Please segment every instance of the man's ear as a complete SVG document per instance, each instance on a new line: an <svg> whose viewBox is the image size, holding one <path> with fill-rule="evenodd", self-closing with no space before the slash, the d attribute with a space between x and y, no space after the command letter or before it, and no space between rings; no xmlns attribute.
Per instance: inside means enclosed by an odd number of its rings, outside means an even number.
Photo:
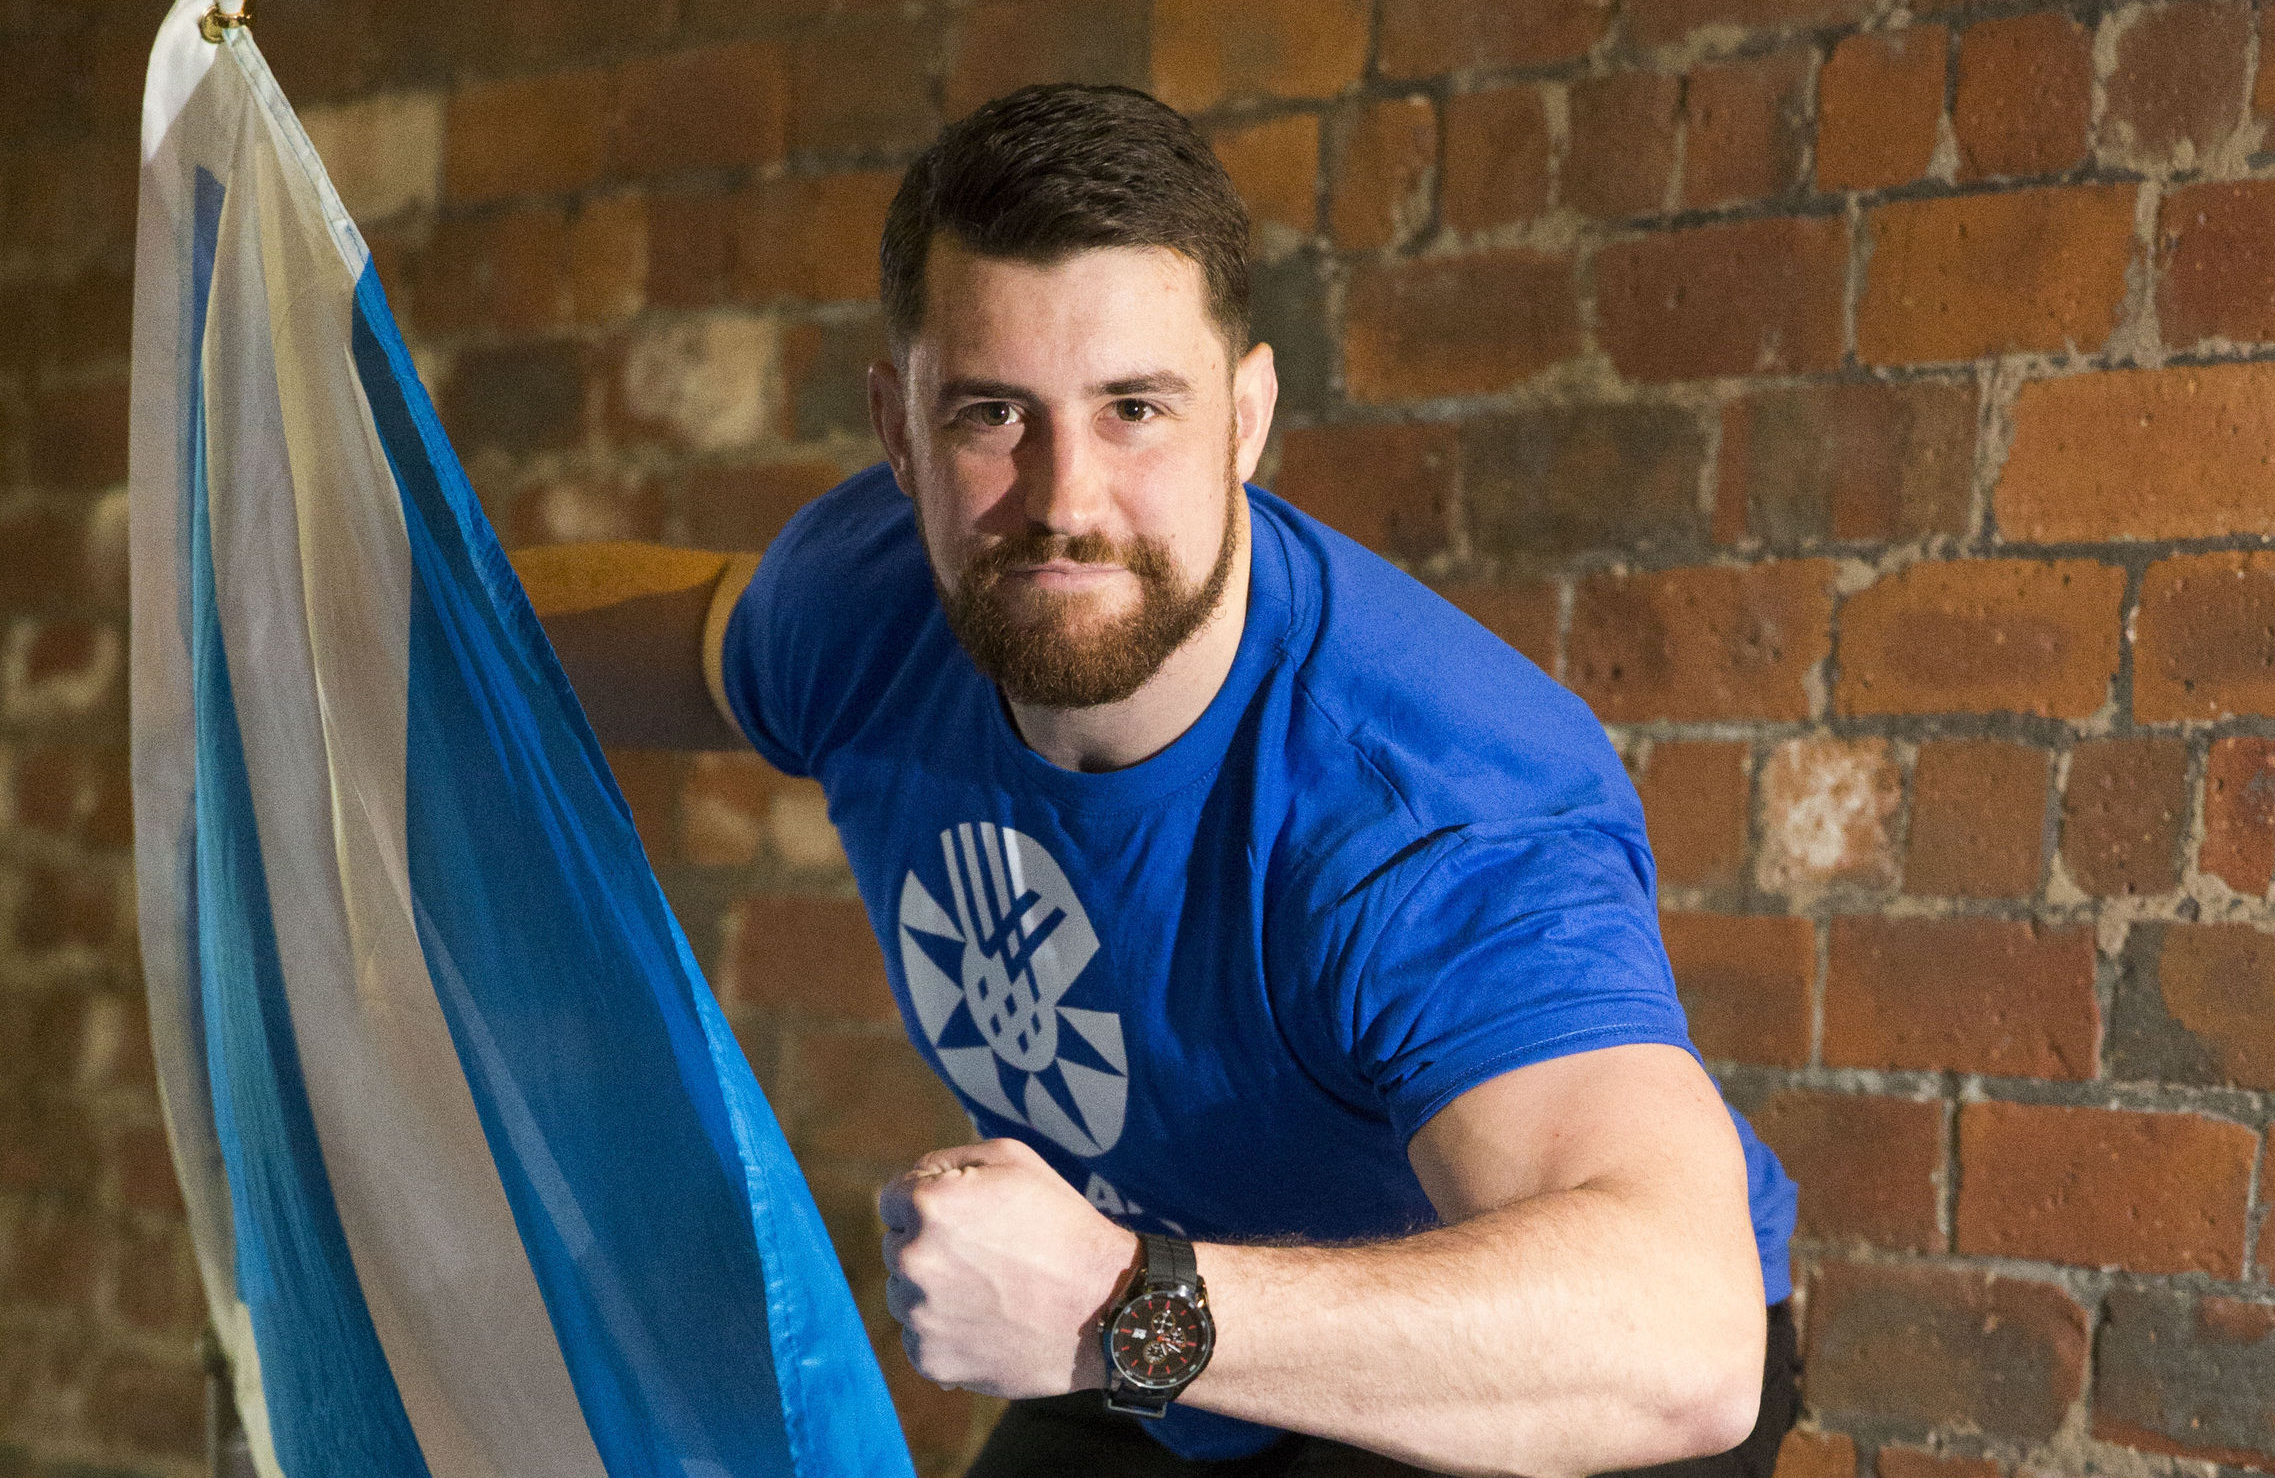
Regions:
<svg viewBox="0 0 2275 1478"><path fill-rule="evenodd" d="M867 402L872 425L884 447L886 456L897 481L905 493L912 487L909 459L908 411L899 368L890 358L880 358L870 364L867 373Z"/></svg>
<svg viewBox="0 0 2275 1478"><path fill-rule="evenodd" d="M1242 358L1234 371L1233 398L1236 421L1236 470L1243 482L1251 479L1261 458L1271 429L1278 389L1274 353L1269 343L1257 342Z"/></svg>

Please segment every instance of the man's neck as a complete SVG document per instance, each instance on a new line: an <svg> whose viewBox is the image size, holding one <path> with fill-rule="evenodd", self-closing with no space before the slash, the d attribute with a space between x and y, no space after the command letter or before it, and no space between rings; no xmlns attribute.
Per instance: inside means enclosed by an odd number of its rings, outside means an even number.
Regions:
<svg viewBox="0 0 2275 1478"><path fill-rule="evenodd" d="M1239 650L1247 613L1251 563L1249 515L1244 505L1238 514L1235 549L1220 600L1207 619L1133 695L1118 702L1073 710L1007 703L1017 732L1032 750L1062 769L1095 773L1133 766L1165 749L1197 721L1226 681Z"/></svg>

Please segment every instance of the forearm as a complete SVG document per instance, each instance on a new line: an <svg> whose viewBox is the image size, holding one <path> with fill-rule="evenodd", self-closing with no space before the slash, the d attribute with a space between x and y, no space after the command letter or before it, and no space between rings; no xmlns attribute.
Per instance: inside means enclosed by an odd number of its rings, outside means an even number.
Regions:
<svg viewBox="0 0 2275 1478"><path fill-rule="evenodd" d="M1764 1319L1758 1261L1728 1236L1704 1236L1681 1208L1632 1193L1584 1186L1537 1197L1399 1241L1347 1248L1203 1246L1197 1252L1218 1329L1217 1353L1181 1401L1230 1416L1309 1431L1451 1473L1526 1473L1541 1478L1634 1467L1727 1448L1750 1429L1761 1377Z"/></svg>

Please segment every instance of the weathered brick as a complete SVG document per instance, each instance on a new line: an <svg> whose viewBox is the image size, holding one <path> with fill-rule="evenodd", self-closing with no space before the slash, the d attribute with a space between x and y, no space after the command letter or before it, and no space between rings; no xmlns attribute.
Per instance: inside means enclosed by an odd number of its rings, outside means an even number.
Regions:
<svg viewBox="0 0 2275 1478"><path fill-rule="evenodd" d="M1548 409L1470 421L1459 430L1462 483L1473 545L1479 553L1515 563L1538 563L1589 549L1684 548L1704 542L1698 490L1705 437L1691 413L1675 407L1639 404Z"/></svg>
<svg viewBox="0 0 2275 1478"><path fill-rule="evenodd" d="M299 116L342 202L359 224L434 208L440 187L445 105L440 93L424 92L367 97L326 108L302 109Z"/></svg>
<svg viewBox="0 0 2275 1478"><path fill-rule="evenodd" d="M651 176L686 170L765 165L782 160L786 149L789 90L786 56L780 46L764 42L733 42L629 60L616 73L617 95L610 159L613 170L622 175Z"/></svg>
<svg viewBox="0 0 2275 1478"><path fill-rule="evenodd" d="M746 865L766 855L794 872L843 874L846 865L841 843L827 815L826 802L818 783L781 776L753 754L734 751L697 754L689 770L680 806L688 860L701 865Z"/></svg>
<svg viewBox="0 0 2275 1478"><path fill-rule="evenodd" d="M14 822L27 829L100 847L125 847L132 842L131 787L126 753L121 749L76 744L41 746L27 750L17 757L12 780Z"/></svg>
<svg viewBox="0 0 2275 1478"><path fill-rule="evenodd" d="M2128 1447L2264 1471L2275 1469L2275 1426L2266 1421L2267 1393L2275 1388L2275 1305L2177 1288L2120 1286L2110 1291L2096 1349L2092 1435Z"/></svg>
<svg viewBox="0 0 2275 1478"><path fill-rule="evenodd" d="M1320 122L1316 114L1289 114L1219 133L1211 139L1212 146L1247 206L1260 247L1272 255L1275 231L1287 238L1309 238L1318 228Z"/></svg>
<svg viewBox="0 0 2275 1478"><path fill-rule="evenodd" d="M867 377L869 366L888 355L881 316L866 315L791 325L785 332L782 353L794 435L800 441L819 442L840 434L866 439L872 432L867 403Z"/></svg>
<svg viewBox="0 0 2275 1478"><path fill-rule="evenodd" d="M2218 0L2176 0L2168 4L2129 7L2111 19L2120 28L2115 47L2115 66L2107 81L2100 149L2111 160L2145 168L2202 166L2217 152L2242 121L2246 67L2253 23L2250 6Z"/></svg>
<svg viewBox="0 0 2275 1478"><path fill-rule="evenodd" d="M1961 36L1952 117L1958 148L1958 177L1963 180L2056 174L2082 163L2088 146L2092 82L2091 36L2067 13L2056 9L1984 21L1968 28Z"/></svg>
<svg viewBox="0 0 2275 1478"><path fill-rule="evenodd" d="M1608 25L1611 6L1596 0L1405 0L1383 0L1377 67L1387 78L1418 79L1450 72L1545 64L1581 56L1593 47Z"/></svg>
<svg viewBox="0 0 2275 1478"><path fill-rule="evenodd" d="M745 196L736 223L736 279L741 297L759 303L787 296L817 302L876 298L878 291L878 245L886 213L900 180L896 171L878 170L765 182Z"/></svg>
<svg viewBox="0 0 2275 1478"><path fill-rule="evenodd" d="M1455 231L1476 231L1526 219L1547 208L1550 187L1551 139L1545 111L1537 88L1521 86L1451 96L1445 104L1443 177L1440 184L1441 217Z"/></svg>
<svg viewBox="0 0 2275 1478"><path fill-rule="evenodd" d="M2161 199L2157 240L2159 264L2158 307L2161 331L2167 344L2183 350L2216 338L2249 343L2275 339L2275 182L2200 183L2171 190Z"/></svg>
<svg viewBox="0 0 2275 1478"><path fill-rule="evenodd" d="M1904 184L1925 176L1935 151L1944 100L1948 32L1940 25L1927 25L1892 31L1859 34L1840 41L1824 65L1819 81L1816 175L1820 190L1875 190Z"/></svg>
<svg viewBox="0 0 2275 1478"><path fill-rule="evenodd" d="M2247 897L2264 899L2275 876L2275 741L2256 738L2221 738L2210 744L2204 788L2204 824L2197 865L2202 872L2218 877Z"/></svg>
<svg viewBox="0 0 2275 1478"><path fill-rule="evenodd" d="M1798 1067L1807 1063L1810 1047L1812 990L1816 971L1815 928L1808 919L1782 916L1737 917L1696 913L1666 913L1661 916L1662 934L1694 1042L1705 1058Z"/></svg>
<svg viewBox="0 0 2275 1478"><path fill-rule="evenodd" d="M1618 72L1577 80L1569 90L1569 137L1561 174L1562 202L1592 216L1613 220L1659 212L1664 205L1675 162L1682 79L1676 76L1641 72Z"/></svg>
<svg viewBox="0 0 2275 1478"><path fill-rule="evenodd" d="M2073 751L2063 803L2060 854L2069 876L2085 891L2102 897L2164 893L2178 885L2180 844L2185 823L2187 753L2182 740L2106 739L2080 742Z"/></svg>
<svg viewBox="0 0 2275 1478"><path fill-rule="evenodd" d="M2003 1478L2005 1467L1995 1458L1965 1458L1933 1453L1917 1448L1897 1446L1881 1448L1875 1459L1877 1478Z"/></svg>
<svg viewBox="0 0 2275 1478"><path fill-rule="evenodd" d="M938 36L932 25L886 10L833 17L804 31L791 43L789 137L792 153L843 155L910 150L925 144L937 126L929 74Z"/></svg>
<svg viewBox="0 0 2275 1478"><path fill-rule="evenodd" d="M1887 740L1875 738L1851 740L1820 736L1789 740L1775 747L1763 766L1760 778L1762 833L1756 866L1756 880L1762 891L1810 900L1832 885L1881 890L1895 884L1897 868L1893 831L1902 796L1902 773Z"/></svg>
<svg viewBox="0 0 2275 1478"><path fill-rule="evenodd" d="M29 434L25 437L28 473L32 482L59 490L89 490L108 487L125 480L127 468L128 387L123 377L67 386L49 384L34 400Z"/></svg>
<svg viewBox="0 0 2275 1478"><path fill-rule="evenodd" d="M77 595L79 566L87 520L83 508L44 504L17 504L0 516L0 588L7 592L10 605L19 610L48 606Z"/></svg>
<svg viewBox="0 0 2275 1478"><path fill-rule="evenodd" d="M123 646L118 629L106 623L71 620L46 621L20 620L10 624L0 656L0 717L24 724L86 719L115 711L122 696Z"/></svg>
<svg viewBox="0 0 2275 1478"><path fill-rule="evenodd" d="M2113 1005L2109 1057L2112 1077L2275 1088L2275 938L2244 923L2135 925L2128 936Z"/></svg>
<svg viewBox="0 0 2275 1478"><path fill-rule="evenodd" d="M1427 98L1392 99L1370 105L1349 119L1341 132L1330 186L1328 220L1335 245L1346 250L1368 250L1405 242L1426 226L1430 217L1429 186L1436 171L1439 148L1435 107Z"/></svg>
<svg viewBox="0 0 2275 1478"><path fill-rule="evenodd" d="M2016 396L2012 446L1993 496L1999 530L2008 541L2041 542L2208 537L2275 532L2275 365L2240 364L2096 373L2028 382Z"/></svg>
<svg viewBox="0 0 2275 1478"><path fill-rule="evenodd" d="M1856 1478L1858 1470L1855 1440L1845 1433L1817 1431L1798 1427L1788 1433L1781 1444L1774 1471L1774 1478Z"/></svg>
<svg viewBox="0 0 2275 1478"><path fill-rule="evenodd" d="M1545 580L1509 585L1466 584L1445 588L1439 593L1551 675L1555 673L1560 600L1556 585Z"/></svg>
<svg viewBox="0 0 2275 1478"><path fill-rule="evenodd" d="M23 1192L59 1192L82 1201L90 1197L100 1164L97 1142L84 1104L60 1093L38 1090L0 1078L0 1189Z"/></svg>
<svg viewBox="0 0 2275 1478"><path fill-rule="evenodd" d="M2058 1286L1928 1265L1862 1265L1830 1263L1811 1281L1805 1377L1808 1403L1820 1418L1849 1416L1919 1426L1970 1425L1989 1436L2041 1441L2053 1435L2084 1386L2088 1328L2085 1311Z"/></svg>
<svg viewBox="0 0 2275 1478"><path fill-rule="evenodd" d="M1363 0L1260 0L1233 10L1206 0L1154 0L1151 45L1153 93L1170 106L1187 113L1202 112L1222 102L1243 97L1320 98L1335 96L1359 81L1367 59L1372 7Z"/></svg>
<svg viewBox="0 0 2275 1478"><path fill-rule="evenodd" d="M1744 744L1656 741L1631 771L1642 805L1661 886L1719 888L1736 882L1744 866L1749 810L1748 750Z"/></svg>
<svg viewBox="0 0 2275 1478"><path fill-rule="evenodd" d="M1960 1189L1955 1220L1956 1248L1963 1254L2022 1258L2155 1274L2196 1272L2237 1279L2243 1272L2246 1209L2258 1136L2244 1125L2184 1113L2138 1113L2107 1109L1983 1102L1962 1105L1959 1120Z"/></svg>
<svg viewBox="0 0 2275 1478"><path fill-rule="evenodd" d="M1684 207L1699 208L1784 195L1796 186L1807 141L1807 90L1813 55L1806 50L1787 50L1752 60L1698 68L1689 75L1685 89L1681 200Z"/></svg>
<svg viewBox="0 0 2275 1478"><path fill-rule="evenodd" d="M653 195L646 201L644 295L649 305L664 308L691 308L715 305L726 298L735 286L738 229L743 216L753 213L749 199L701 191ZM772 250L772 242L762 239L757 250Z"/></svg>
<svg viewBox="0 0 2275 1478"><path fill-rule="evenodd" d="M1967 560L1910 565L1848 599L1841 614L1841 671L1835 707L1844 714L2001 712L2081 718L2101 707L2116 670L2124 571L2089 561Z"/></svg>
<svg viewBox="0 0 2275 1478"><path fill-rule="evenodd" d="M928 1150L970 1141L969 1129L957 1101L903 1036L806 1028L795 1033L789 1043L782 1096L790 1103L790 1142L802 1155L829 1155L903 1168Z"/></svg>
<svg viewBox="0 0 2275 1478"><path fill-rule="evenodd" d="M1916 762L1904 874L1906 891L1915 895L2010 898L2036 892L2043 867L2043 836L2050 758L2042 749L1998 741L1944 741L1921 744Z"/></svg>
<svg viewBox="0 0 2275 1478"><path fill-rule="evenodd" d="M768 894L749 898L736 905L729 917L729 959L721 994L736 1006L757 1006L769 1012L884 1023L898 1019L883 960L861 904L854 899Z"/></svg>
<svg viewBox="0 0 2275 1478"><path fill-rule="evenodd" d="M585 202L569 225L569 287L574 320L584 324L611 324L633 316L644 306L649 249L647 204L640 196L626 195Z"/></svg>
<svg viewBox="0 0 2275 1478"><path fill-rule="evenodd" d="M444 191L449 200L472 203L529 194L550 194L586 188L600 177L606 163L613 88L610 74L599 70L582 70L521 79L474 83L453 92L449 100L444 153Z"/></svg>
<svg viewBox="0 0 2275 1478"><path fill-rule="evenodd" d="M105 1433L131 1451L191 1460L202 1459L206 1451L205 1379L194 1364L168 1365L116 1350L102 1357L89 1382L85 1409L88 1426Z"/></svg>
<svg viewBox="0 0 2275 1478"><path fill-rule="evenodd" d="M1851 25L1864 19L1873 10L1869 0L1639 0L1624 11L1626 39L1640 46L1655 47L1678 41L1697 29L1712 25L1727 25L1750 29L1812 30Z"/></svg>
<svg viewBox="0 0 2275 1478"><path fill-rule="evenodd" d="M1620 372L1633 379L1652 381L1833 369L1840 361L1847 250L1845 222L1832 216L1736 222L1650 235L1606 246L1595 255L1598 338Z"/></svg>
<svg viewBox="0 0 2275 1478"><path fill-rule="evenodd" d="M1568 681L1606 722L1737 719L1796 720L1810 716L1809 676L1829 653L1833 566L1822 561L1787 561L1741 569L1696 568L1649 574L1590 576L1576 589L1568 665Z"/></svg>
<svg viewBox="0 0 2275 1478"><path fill-rule="evenodd" d="M525 335L567 323L571 307L568 276L570 243L566 214L555 207L541 207L439 222L428 243L409 260L407 307L420 335L443 337L485 331Z"/></svg>
<svg viewBox="0 0 2275 1478"><path fill-rule="evenodd" d="M621 483L599 480L549 480L515 492L503 528L509 546L615 540L656 541L664 537L669 516L664 499L655 483Z"/></svg>
<svg viewBox="0 0 2275 1478"><path fill-rule="evenodd" d="M2095 951L2091 929L1986 919L1888 919L1852 916L1833 923L1825 1005L1824 1061L1835 1066L1952 1071L2072 1080L2093 1078L2102 1017L2094 991Z"/></svg>
<svg viewBox="0 0 2275 1478"><path fill-rule="evenodd" d="M196 1259L186 1225L174 1224L155 1226L130 1224L118 1229L111 1239L112 1309L121 1322L139 1332L166 1337L184 1344L194 1340L207 1315ZM83 1246L78 1252L80 1262L92 1263Z"/></svg>
<svg viewBox="0 0 2275 1478"><path fill-rule="evenodd" d="M541 341L470 350L457 356L439 399L443 421L454 444L468 454L492 447L516 455L571 445L582 436L585 393L583 354L577 343L562 341Z"/></svg>
<svg viewBox="0 0 2275 1478"><path fill-rule="evenodd" d="M1791 1089L1777 1094L1747 1117L1801 1187L1797 1236L1825 1242L1853 1241L1901 1251L1934 1252L1944 1249L1938 1214L1946 1174L1944 1106L1941 1102Z"/></svg>
<svg viewBox="0 0 2275 1478"><path fill-rule="evenodd" d="M90 1311L101 1266L103 1231L100 1221L84 1207L62 1197L44 1196L32 1199L0 1258L0 1298L14 1309L51 1310L66 1314Z"/></svg>
<svg viewBox="0 0 2275 1478"><path fill-rule="evenodd" d="M2099 185L1891 202L1871 209L1865 221L1872 251L1857 317L1857 354L1867 362L1889 364L1969 360L1988 355L2022 352L2090 352L2102 347L2116 325L2131 260L2135 185Z"/></svg>
<svg viewBox="0 0 2275 1478"><path fill-rule="evenodd" d="M1346 298L1345 372L1348 391L1354 400L1376 403L1498 392L1579 351L1580 331L1569 256L1504 251L1460 258L1432 258L1393 264L1363 263L1353 271Z"/></svg>
<svg viewBox="0 0 2275 1478"><path fill-rule="evenodd" d="M1724 410L1716 511L1717 534L1734 539L1740 529L1775 546L1794 546L1825 539L1895 541L1931 534L1964 534L1969 516L1976 421L1976 392L1968 386L1916 382L1813 386L1762 391L1731 402Z"/></svg>
<svg viewBox="0 0 2275 1478"><path fill-rule="evenodd" d="M782 395L778 325L771 319L731 312L671 321L637 334L625 348L617 391L626 433L658 435L691 450L711 453L745 447L760 439L779 421Z"/></svg>
<svg viewBox="0 0 2275 1478"><path fill-rule="evenodd" d="M2136 716L2150 722L2275 712L2275 554L2254 551L2177 557L2153 564L2144 577L2138 619L2134 704Z"/></svg>
<svg viewBox="0 0 2275 1478"><path fill-rule="evenodd" d="M950 35L948 67L943 85L946 116L958 119L985 102L1030 84L1059 81L1145 87L1149 72L1147 6L1140 0L990 0L965 12Z"/></svg>
<svg viewBox="0 0 2275 1478"><path fill-rule="evenodd" d="M367 6L348 7L369 14L368 41L375 65L395 53L419 47L445 48L438 60L450 60L469 71L540 69L595 52L596 43L646 50L670 38L678 7L670 0L631 0L616 6L599 0L496 0L431 16L394 16Z"/></svg>
<svg viewBox="0 0 2275 1478"><path fill-rule="evenodd" d="M1322 414L1330 405L1334 373L1341 356L1341 342L1330 321L1327 305L1330 267L1323 252L1307 248L1280 260L1259 263L1252 277L1251 317L1253 338L1273 345L1279 385L1278 409L1283 416Z"/></svg>
<svg viewBox="0 0 2275 1478"><path fill-rule="evenodd" d="M1405 559L1421 560L1446 548L1456 463L1455 427L1445 423L1335 426L1294 429L1285 434L1276 490L1306 512L1373 549Z"/></svg>

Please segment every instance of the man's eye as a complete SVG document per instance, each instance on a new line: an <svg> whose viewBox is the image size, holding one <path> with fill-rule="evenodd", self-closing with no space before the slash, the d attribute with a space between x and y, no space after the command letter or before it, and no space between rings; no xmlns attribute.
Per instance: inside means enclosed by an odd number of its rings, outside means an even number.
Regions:
<svg viewBox="0 0 2275 1478"><path fill-rule="evenodd" d="M1132 398L1125 398L1114 403L1114 410L1118 418L1126 422L1142 422L1150 419L1159 413L1157 409L1151 402Z"/></svg>
<svg viewBox="0 0 2275 1478"><path fill-rule="evenodd" d="M1014 424L1017 419L1017 408L1008 402L995 401L975 403L964 408L960 413L961 418L974 425L989 428L1000 428Z"/></svg>

